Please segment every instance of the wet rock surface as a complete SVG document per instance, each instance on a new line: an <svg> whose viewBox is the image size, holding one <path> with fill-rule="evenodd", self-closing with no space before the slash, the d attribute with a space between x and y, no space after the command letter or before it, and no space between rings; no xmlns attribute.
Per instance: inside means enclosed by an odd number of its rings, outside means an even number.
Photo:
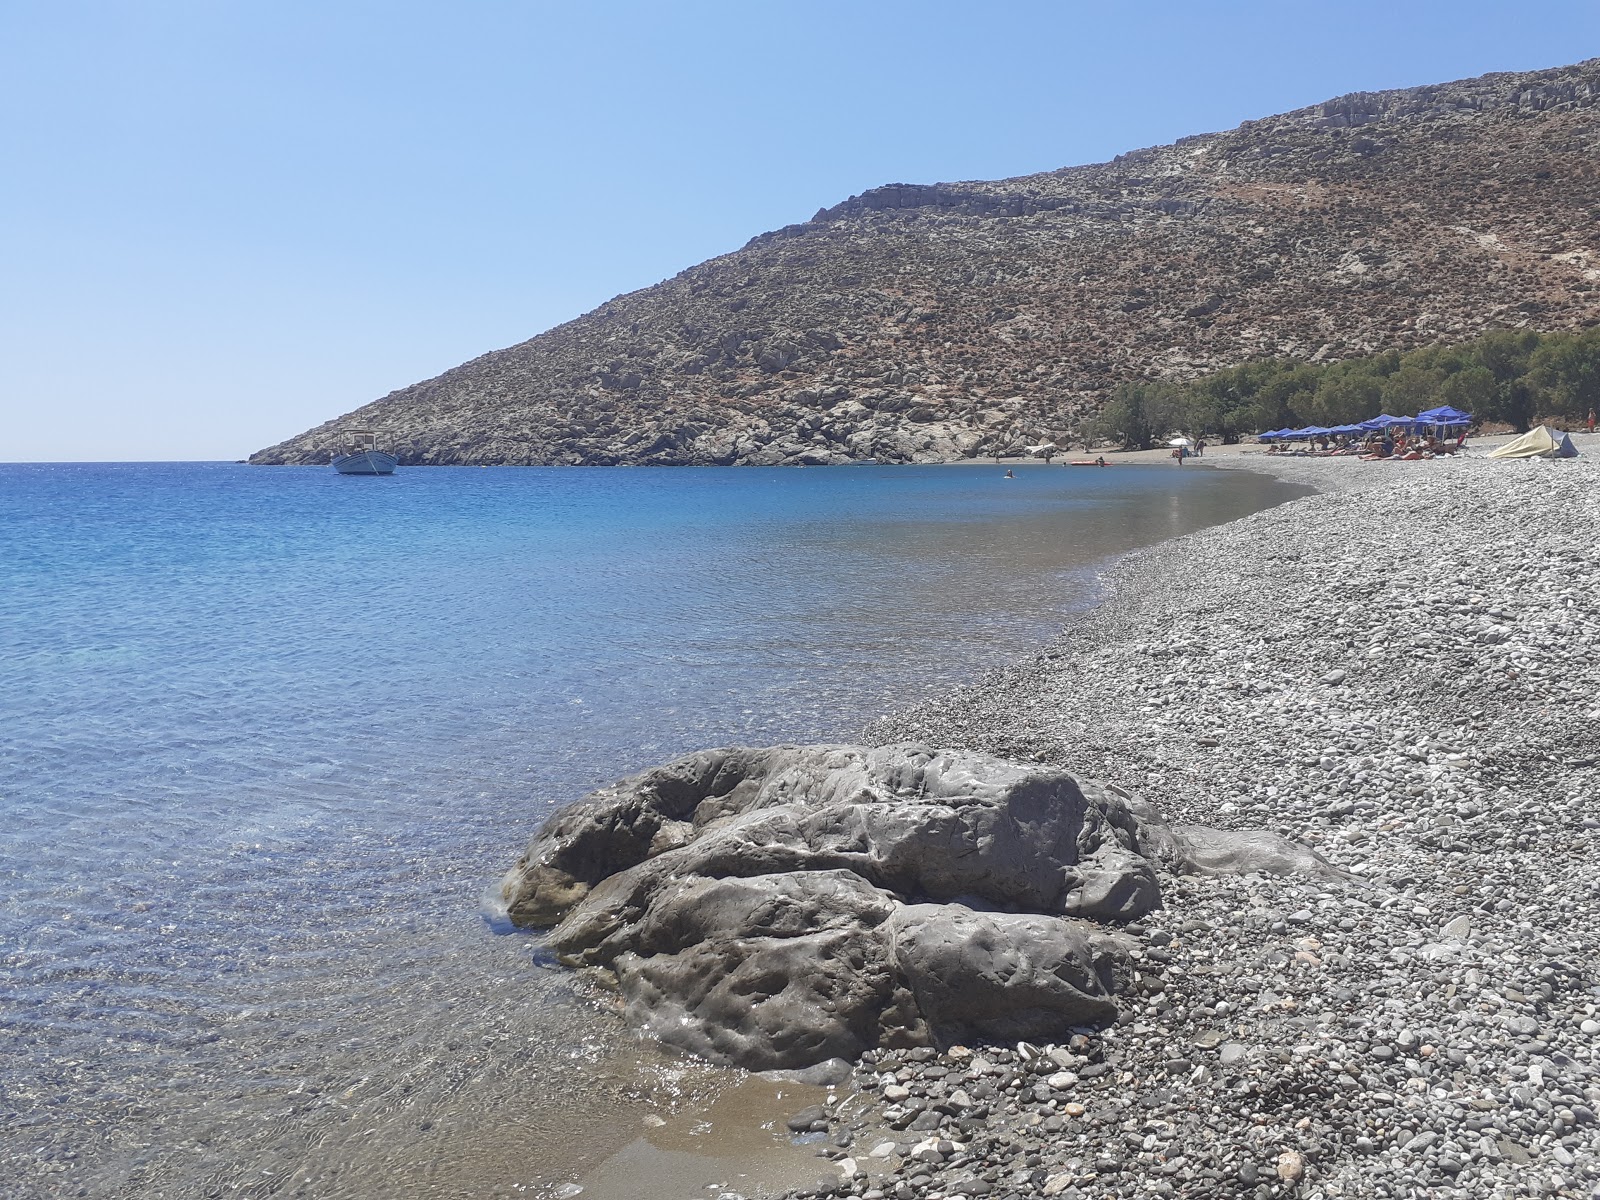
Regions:
<svg viewBox="0 0 1600 1200"><path fill-rule="evenodd" d="M1600 996L1596 835L1600 827L1600 466L1593 460L1517 465L1470 459L1403 467L1336 461L1283 461L1268 468L1325 492L1134 555L1114 572L1112 601L1075 622L1047 651L952 698L899 716L869 731L886 740L922 737L1047 764L1066 761L1200 826L1263 826L1309 846L1371 883L1365 890L1270 874L1161 878L1165 906L1123 927L1138 980L1113 1026L1067 1038L868 1053L824 1116L837 1167L813 1196L920 1197L1593 1197L1600 1182Z"/></svg>
<svg viewBox="0 0 1600 1200"><path fill-rule="evenodd" d="M347 428L382 429L405 464L823 464L853 461L936 462L1004 452L1077 428L1121 382L1151 378L1184 379L1240 362L1281 356L1320 361L1471 336L1501 326L1565 329L1600 320L1600 248L1593 239L1600 59L1573 66L1347 97L1095 164L1006 180L876 188L542 334L396 392L253 456L257 463L325 463Z"/></svg>
<svg viewBox="0 0 1600 1200"><path fill-rule="evenodd" d="M759 1070L807 1068L882 1047L945 1045L956 1039L1050 1038L1115 1020L1118 994L1139 990L1137 941L1125 930L1163 904L1159 873L1286 872L1338 888L1350 878L1277 834L1169 825L1150 805L1057 768L905 742L881 747L798 746L704 751L606 788L553 817L501 885L508 916L520 925L554 926L550 942L565 962L614 972L631 1021L658 1039L713 1059Z"/></svg>

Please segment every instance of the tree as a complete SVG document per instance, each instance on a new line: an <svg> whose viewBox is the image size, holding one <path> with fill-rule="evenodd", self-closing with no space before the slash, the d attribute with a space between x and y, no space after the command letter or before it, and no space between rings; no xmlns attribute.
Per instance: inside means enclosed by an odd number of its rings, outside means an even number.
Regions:
<svg viewBox="0 0 1600 1200"><path fill-rule="evenodd" d="M1517 432L1526 432L1531 426L1537 405L1538 392L1526 378L1530 358L1539 345L1539 334L1529 330L1497 330L1477 339L1475 357L1479 366L1490 373L1494 380L1494 387L1487 404L1478 411L1477 415L1510 422Z"/></svg>
<svg viewBox="0 0 1600 1200"><path fill-rule="evenodd" d="M1115 390L1098 423L1100 435L1117 441L1126 449L1150 449L1157 439L1170 431L1182 404L1180 393L1168 386L1154 383L1131 382L1122 384Z"/></svg>
<svg viewBox="0 0 1600 1200"><path fill-rule="evenodd" d="M1094 427L1099 434L1130 447L1147 448L1174 430L1233 441L1243 432L1281 426L1353 424L1384 411L1408 415L1445 403L1484 419L1507 421L1523 432L1542 411L1582 418L1592 409L1600 411L1600 326L1580 332L1542 335L1530 330L1496 330L1464 343L1423 347L1403 355L1395 351L1335 363L1315 364L1278 359L1247 363L1179 385L1139 382L1119 387Z"/></svg>
<svg viewBox="0 0 1600 1200"><path fill-rule="evenodd" d="M1486 416L1494 401L1495 381L1493 374L1482 366L1472 365L1446 376L1440 388L1439 395L1442 403L1481 417Z"/></svg>
<svg viewBox="0 0 1600 1200"><path fill-rule="evenodd" d="M1540 392L1541 407L1544 411L1581 419L1589 412L1600 408L1600 326L1575 334L1562 334L1548 336L1529 358L1529 377Z"/></svg>
<svg viewBox="0 0 1600 1200"><path fill-rule="evenodd" d="M1302 364L1278 360L1267 360L1242 365L1195 381L1183 389L1180 419L1176 422L1195 434L1218 436L1225 442L1237 442L1243 434L1283 423L1285 416L1281 399L1287 392L1280 384L1286 378L1295 379Z"/></svg>
<svg viewBox="0 0 1600 1200"><path fill-rule="evenodd" d="M1494 400L1490 407L1490 412L1509 422L1518 433L1528 432L1539 409L1539 396L1537 390L1525 375L1507 380L1497 385Z"/></svg>
<svg viewBox="0 0 1600 1200"><path fill-rule="evenodd" d="M1255 397L1255 408L1258 415L1257 429L1284 427L1297 427L1308 423L1310 401L1316 390L1321 376L1321 368L1311 364L1282 362L1277 365L1279 369L1263 382Z"/></svg>
<svg viewBox="0 0 1600 1200"><path fill-rule="evenodd" d="M1126 449L1147 449L1152 443L1153 435L1145 408L1144 385L1126 383L1118 386L1097 422L1099 435L1119 442Z"/></svg>
<svg viewBox="0 0 1600 1200"><path fill-rule="evenodd" d="M1325 375L1309 401L1310 417L1317 423L1330 426L1358 422L1377 415L1382 397L1382 385L1377 377L1359 369L1348 369L1337 373L1331 372Z"/></svg>
<svg viewBox="0 0 1600 1200"><path fill-rule="evenodd" d="M1442 387L1449 374L1443 368L1411 361L1409 355L1397 371L1382 380L1381 411L1399 415L1412 415L1441 404Z"/></svg>
<svg viewBox="0 0 1600 1200"><path fill-rule="evenodd" d="M1230 437L1231 429L1230 415L1236 406L1237 382L1243 368L1237 368L1205 377L1190 384L1180 390L1179 399L1180 422L1197 435L1215 434L1225 441L1236 441L1237 437Z"/></svg>

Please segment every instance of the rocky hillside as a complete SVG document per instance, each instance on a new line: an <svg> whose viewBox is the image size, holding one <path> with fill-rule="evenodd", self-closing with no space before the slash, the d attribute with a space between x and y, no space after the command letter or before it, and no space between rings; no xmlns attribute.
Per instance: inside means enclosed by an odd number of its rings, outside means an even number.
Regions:
<svg viewBox="0 0 1600 1200"><path fill-rule="evenodd" d="M255 455L254 463L325 462L342 428L377 427L394 439L403 462L544 464L827 463L855 460L926 461L987 454L1069 430L1094 413L1117 382L1142 377L1187 377L1262 356L1329 358L1468 336L1498 325L1568 328L1600 319L1600 58L1572 66L1379 93L1362 93L1093 165L993 182L884 186L848 200L515 346L485 355Z"/></svg>

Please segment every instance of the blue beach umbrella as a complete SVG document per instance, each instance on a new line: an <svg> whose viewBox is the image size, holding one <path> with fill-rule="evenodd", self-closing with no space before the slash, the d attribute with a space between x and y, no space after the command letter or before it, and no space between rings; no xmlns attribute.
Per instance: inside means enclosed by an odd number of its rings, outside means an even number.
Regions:
<svg viewBox="0 0 1600 1200"><path fill-rule="evenodd" d="M1471 414L1458 410L1451 406L1445 405L1428 410L1418 414L1417 421L1429 424L1448 425L1467 424L1471 422Z"/></svg>

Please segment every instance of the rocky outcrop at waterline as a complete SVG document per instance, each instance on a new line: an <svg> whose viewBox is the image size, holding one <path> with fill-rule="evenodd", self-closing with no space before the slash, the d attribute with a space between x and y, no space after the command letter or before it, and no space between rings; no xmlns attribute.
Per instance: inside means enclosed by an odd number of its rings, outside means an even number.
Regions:
<svg viewBox="0 0 1600 1200"><path fill-rule="evenodd" d="M1169 825L1155 810L1124 793L1053 768L902 743L879 748L833 745L704 751L606 788L553 817L501 885L507 913L517 924L553 928L552 945L567 963L613 971L632 1022L661 1040L716 1060L756 1069L801 1068L875 1048L946 1044L958 1039L1046 1039L1115 1020L1118 994L1134 985L1131 939L1118 929L1161 906L1160 872L1280 872L1331 880L1345 878L1308 849L1275 835Z"/></svg>
<svg viewBox="0 0 1600 1200"><path fill-rule="evenodd" d="M1096 412L1117 383L1144 377L1183 378L1273 355L1320 360L1466 337L1499 326L1574 327L1600 320L1600 243L1596 243L1600 59L1555 69L1350 96L1095 164L1000 181L878 187L510 348L487 354L254 455L254 463L323 463L346 428L384 429L404 463L617 464L818 464L857 460L936 461L993 453L1071 429Z"/></svg>

